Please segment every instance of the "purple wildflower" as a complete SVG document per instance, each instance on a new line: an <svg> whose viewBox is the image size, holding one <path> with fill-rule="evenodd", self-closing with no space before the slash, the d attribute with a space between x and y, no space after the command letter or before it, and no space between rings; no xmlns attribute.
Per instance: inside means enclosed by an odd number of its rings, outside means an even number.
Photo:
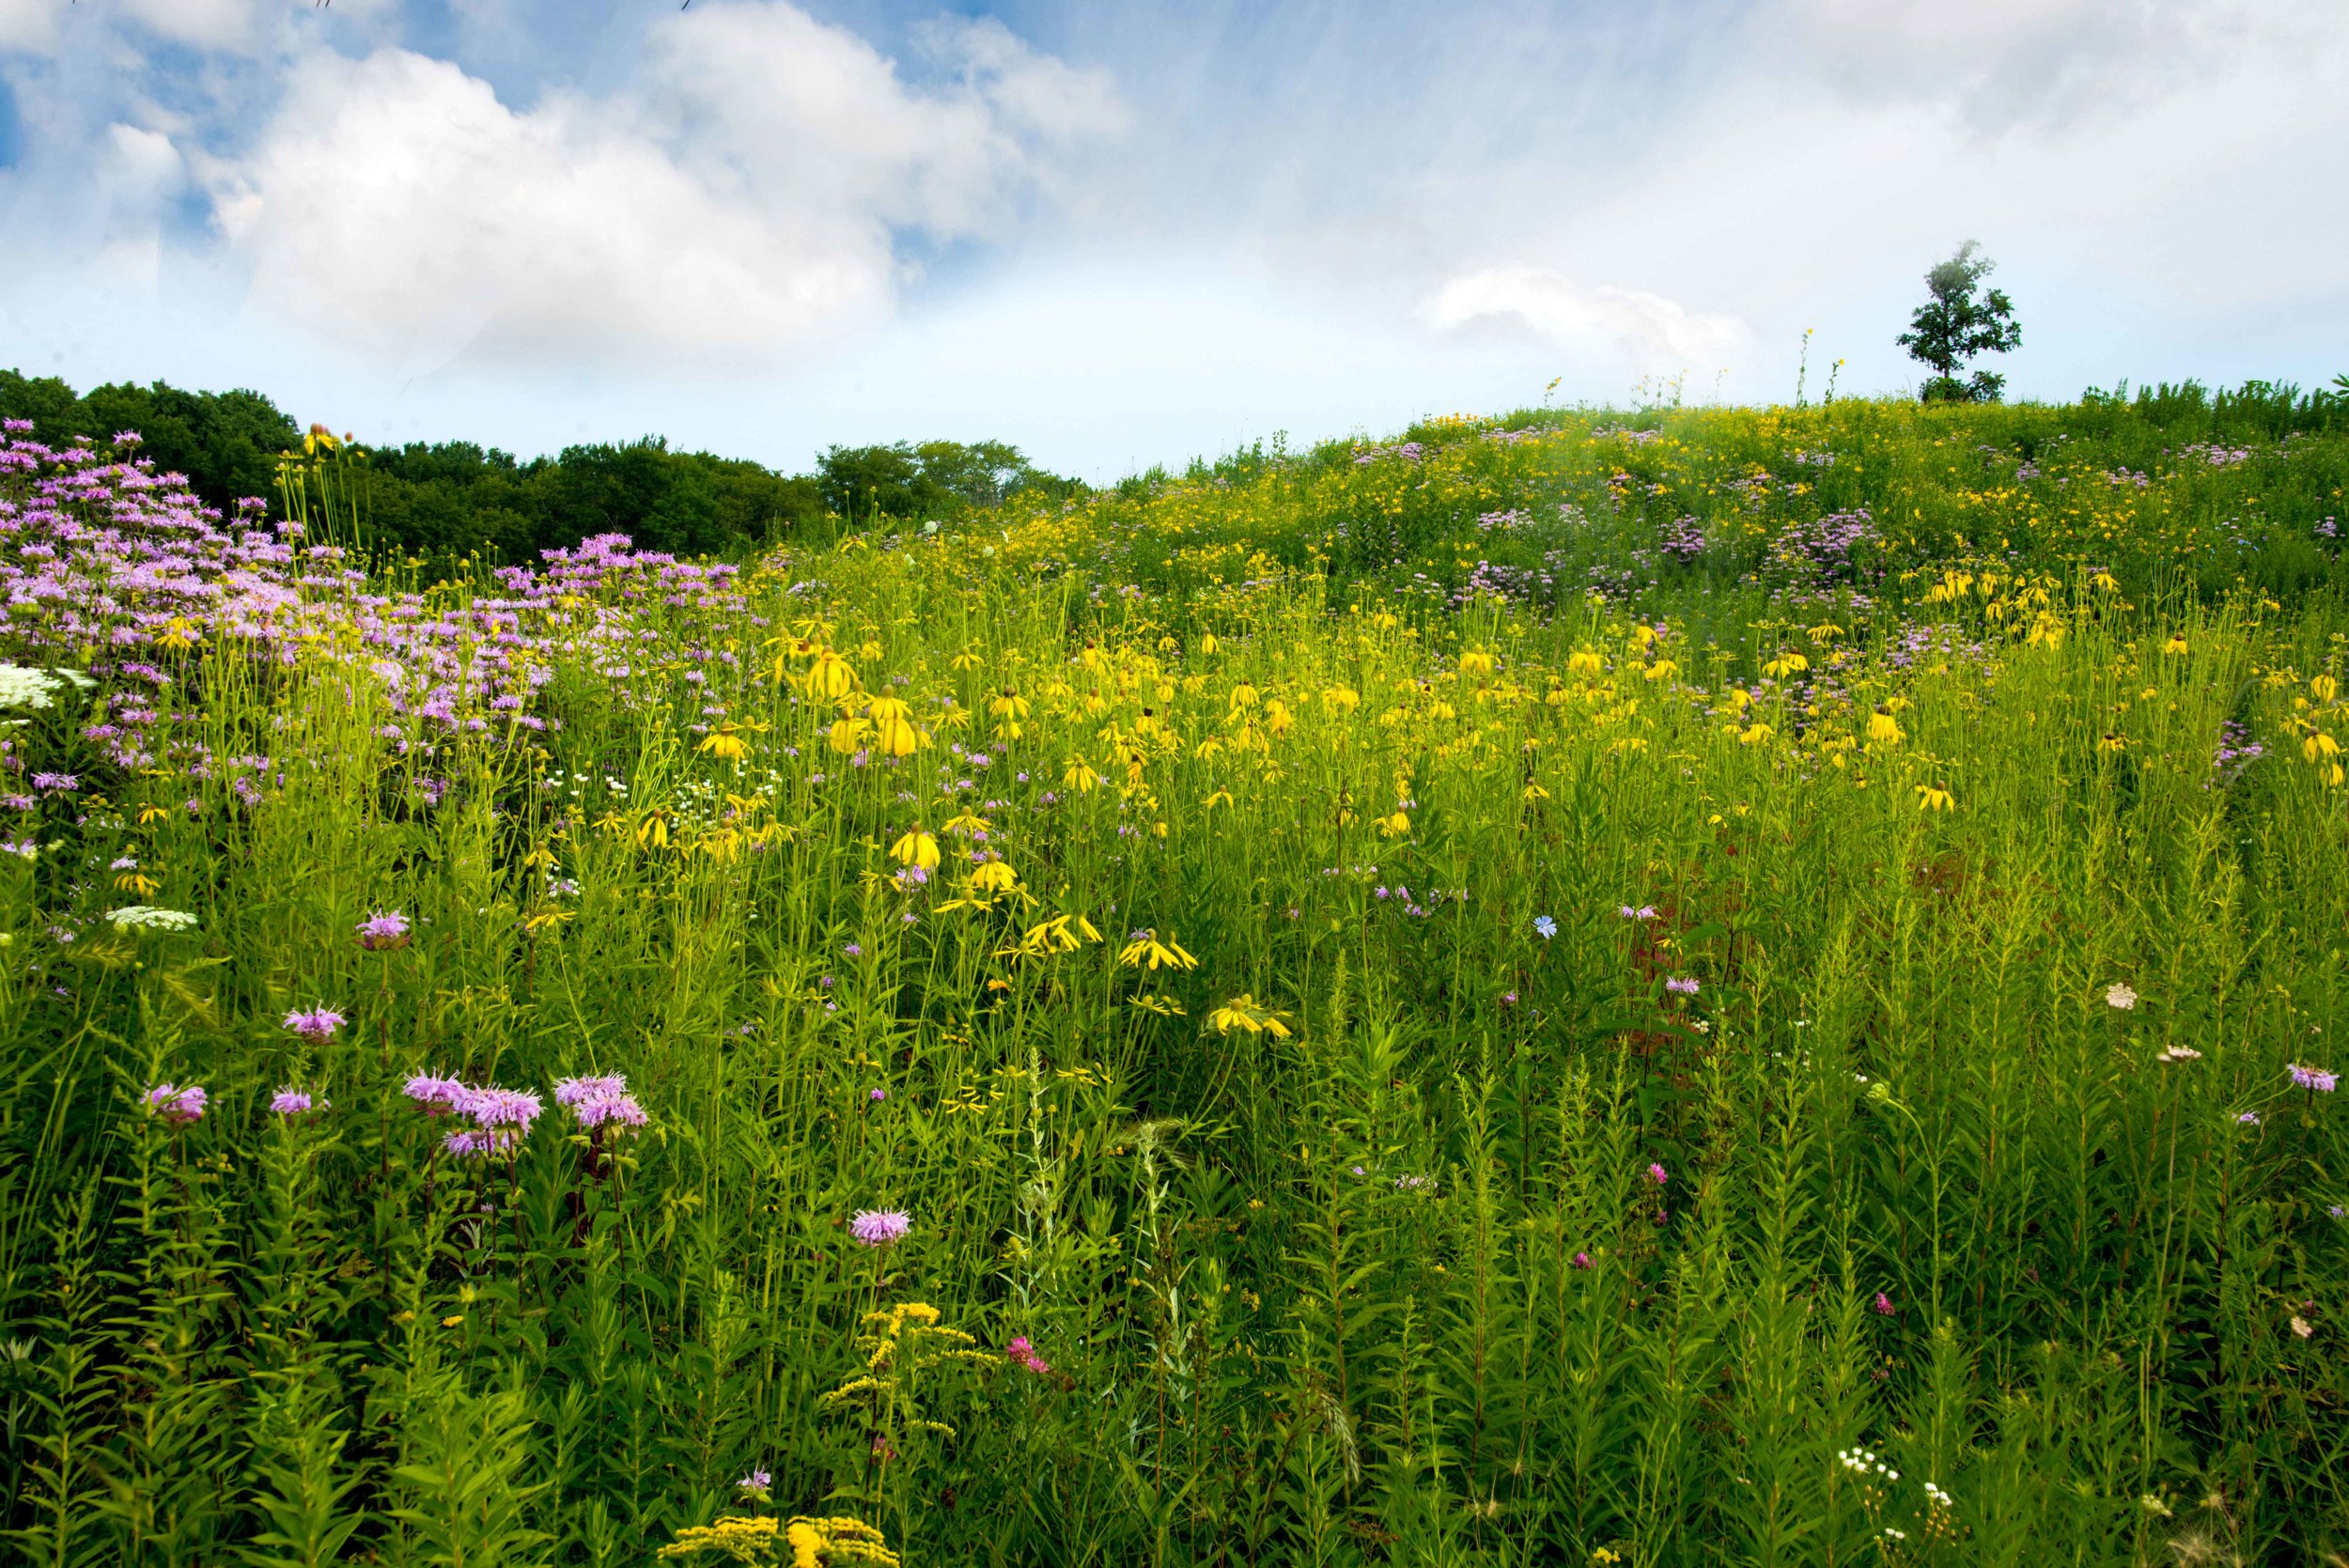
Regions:
<svg viewBox="0 0 2349 1568"><path fill-rule="evenodd" d="M331 1039L337 1029L347 1021L344 1016L333 1010L320 1006L306 1012L292 1010L286 1015L283 1027L312 1042L323 1043Z"/></svg>
<svg viewBox="0 0 2349 1568"><path fill-rule="evenodd" d="M459 1080L420 1073L411 1077L403 1086L403 1094L421 1108L429 1116L436 1117L457 1113L465 1109L472 1094L471 1089Z"/></svg>
<svg viewBox="0 0 2349 1568"><path fill-rule="evenodd" d="M310 1093L288 1087L278 1089L270 1102L270 1110L282 1116L296 1116L310 1113L314 1109L322 1110L324 1104L315 1101Z"/></svg>
<svg viewBox="0 0 2349 1568"><path fill-rule="evenodd" d="M397 910L376 912L355 928L360 945L367 951L385 951L406 946L409 939L410 924L404 914Z"/></svg>
<svg viewBox="0 0 2349 1568"><path fill-rule="evenodd" d="M1647 1176L1653 1183L1660 1188L1667 1184L1669 1176L1665 1167L1659 1163L1652 1163L1647 1169Z"/></svg>
<svg viewBox="0 0 2349 1568"><path fill-rule="evenodd" d="M2290 1065L2289 1071L2295 1086L2317 1093L2334 1093L2337 1088L2337 1074L2327 1070L2295 1063Z"/></svg>
<svg viewBox="0 0 2349 1568"><path fill-rule="evenodd" d="M902 1240L911 1230L910 1215L903 1210L860 1210L853 1216L848 1229L851 1235L859 1244L870 1249L888 1248Z"/></svg>
<svg viewBox="0 0 2349 1568"><path fill-rule="evenodd" d="M172 1126L186 1126L200 1120L207 1109L208 1094L203 1087L196 1085L181 1086L163 1081L149 1089L142 1097L142 1102L150 1114L158 1115Z"/></svg>
<svg viewBox="0 0 2349 1568"><path fill-rule="evenodd" d="M772 1483L771 1474L763 1468L754 1468L736 1482L738 1491L746 1498L765 1501Z"/></svg>
<svg viewBox="0 0 2349 1568"><path fill-rule="evenodd" d="M1571 1266L1577 1269L1589 1269L1595 1266L1593 1260L1587 1251L1578 1251L1572 1260Z"/></svg>
<svg viewBox="0 0 2349 1568"><path fill-rule="evenodd" d="M1700 989L1700 982L1695 976L1674 976L1667 979L1666 987L1668 991L1684 995L1696 995Z"/></svg>
<svg viewBox="0 0 2349 1568"><path fill-rule="evenodd" d="M1006 1347L1005 1358L1007 1361L1033 1374L1041 1375L1050 1372L1050 1364L1035 1353L1029 1338L1023 1335L1014 1338Z"/></svg>
<svg viewBox="0 0 2349 1568"><path fill-rule="evenodd" d="M1894 1315L1896 1310L1889 1295L1880 1291L1875 1297L1874 1310L1879 1314L1888 1316Z"/></svg>

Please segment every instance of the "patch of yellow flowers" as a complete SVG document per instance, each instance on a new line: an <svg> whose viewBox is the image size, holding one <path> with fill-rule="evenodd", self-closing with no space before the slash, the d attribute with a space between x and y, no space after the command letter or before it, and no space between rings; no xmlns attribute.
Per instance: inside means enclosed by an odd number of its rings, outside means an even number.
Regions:
<svg viewBox="0 0 2349 1568"><path fill-rule="evenodd" d="M899 1568L900 1557L888 1548L881 1531L851 1516L794 1516L784 1522L770 1516L726 1515L708 1526L687 1527L656 1555L662 1560L682 1560L713 1553L732 1561L758 1564L779 1564L787 1560L792 1568L831 1568L856 1563L866 1568ZM777 1550L777 1536L790 1555L786 1560Z"/></svg>

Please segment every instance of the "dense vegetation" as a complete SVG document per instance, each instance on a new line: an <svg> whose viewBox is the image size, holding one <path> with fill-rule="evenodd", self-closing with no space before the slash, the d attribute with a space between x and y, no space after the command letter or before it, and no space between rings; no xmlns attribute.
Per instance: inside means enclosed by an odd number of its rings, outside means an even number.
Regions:
<svg viewBox="0 0 2349 1568"><path fill-rule="evenodd" d="M216 515L116 453L14 433L0 468L0 579L10 611L0 941L0 1485L8 1546L28 1563L646 1563L656 1552L809 1563L2331 1563L2349 1548L2349 1132L2337 1091L2349 900L2342 565L2349 407L2259 386L2092 396L2073 407L1881 404L1435 421L1387 443L1256 450L1096 492L1005 482L996 505L798 536L742 564L675 561L600 536L530 565L435 573L375 543L349 448L304 453L286 489L303 519Z"/></svg>
<svg viewBox="0 0 2349 1568"><path fill-rule="evenodd" d="M349 448L349 479L370 549L451 563L474 554L493 563L535 561L545 549L569 549L600 533L626 532L643 548L675 553L742 556L790 539L829 539L849 520L947 520L1023 492L1077 493L1084 487L1040 472L1005 442L933 442L826 449L812 474L786 475L747 460L670 450L663 439L652 437L624 444L582 444L530 460L465 442ZM29 435L55 450L135 431L158 474L180 474L199 502L226 512L245 497L278 498L288 458L316 446L288 415L256 392L193 393L166 385L107 384L79 396L61 380L0 369L0 417L30 421Z"/></svg>

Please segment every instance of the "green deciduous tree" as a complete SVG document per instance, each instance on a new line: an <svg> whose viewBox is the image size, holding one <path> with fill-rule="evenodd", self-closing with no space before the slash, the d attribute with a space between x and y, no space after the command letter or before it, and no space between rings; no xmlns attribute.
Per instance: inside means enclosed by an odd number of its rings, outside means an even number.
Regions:
<svg viewBox="0 0 2349 1568"><path fill-rule="evenodd" d="M1995 265L1970 239L1949 258L1925 274L1931 298L1913 312L1910 329L1895 340L1935 373L1921 389L1923 401L1997 401L2003 388L2004 376L1979 369L1962 380L1959 374L1968 361L1982 353L2005 353L2019 345L2021 328L2014 318L2012 303L2000 288L1981 289L1982 281Z"/></svg>

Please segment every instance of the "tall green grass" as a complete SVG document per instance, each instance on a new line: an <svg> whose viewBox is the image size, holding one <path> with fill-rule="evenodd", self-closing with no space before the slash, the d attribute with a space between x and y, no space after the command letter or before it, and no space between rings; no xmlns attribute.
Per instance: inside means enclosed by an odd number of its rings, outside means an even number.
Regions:
<svg viewBox="0 0 2349 1568"><path fill-rule="evenodd" d="M1352 461L996 521L947 541L855 539L753 571L742 614L606 593L649 637L625 682L601 646L547 642L546 735L501 726L397 753L388 696L331 647L265 669L225 634L169 656L216 754L272 758L257 805L217 778L115 775L41 860L0 859L0 1479L9 1549L28 1563L631 1563L722 1515L854 1515L909 1563L2323 1563L2349 1549L2345 1111L2287 1069L2341 1066L2349 828L2312 739L2338 730L2339 637L2325 607L2157 570L2104 587L2085 554L1921 525L1871 591L1771 582L1762 544L1621 598L1443 602L1331 567L1323 520L1488 461L1492 504L1556 506L1630 464L1667 486L1786 446L1774 413L1705 415L1656 443L1469 444L1399 474ZM1980 510L1975 434L1995 416L2048 433L2102 412L1832 411L1833 493L1773 494L1770 527L1803 509ZM544 1091L558 1076L624 1072L650 1125L593 1139L552 1108L511 1158L459 1159L400 1086L420 1070ZM128 846L195 931L115 930L109 858ZM71 757L87 713L66 705L14 734L21 755ZM205 1084L208 1113L178 1127L140 1108L156 1081ZM2263 453L2286 492L2339 473L2336 436L2315 453ZM859 1246L848 1221L869 1208L910 1215L902 1243ZM415 923L408 945L366 951L353 927L394 908ZM942 861L912 892L892 849L920 827ZM894 692L921 737L902 761L875 747ZM1216 506L1232 569L1183 556ZM322 1003L349 1020L320 1044L278 1020ZM307 1117L266 1110L288 1083L332 1103ZM833 649L857 685L829 700L817 650ZM970 855L993 849L1018 886L988 888Z"/></svg>

